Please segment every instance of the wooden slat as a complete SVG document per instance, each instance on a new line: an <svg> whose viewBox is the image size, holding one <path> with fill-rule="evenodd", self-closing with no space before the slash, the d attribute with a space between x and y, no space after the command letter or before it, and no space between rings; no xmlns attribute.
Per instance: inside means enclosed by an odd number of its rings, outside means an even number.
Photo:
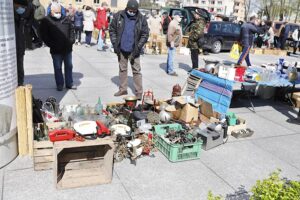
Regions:
<svg viewBox="0 0 300 200"><path fill-rule="evenodd" d="M90 160L74 162L64 163L59 163L58 167L58 171L61 171L63 169L67 171L68 170L73 170L90 169L95 169L102 168L104 164L104 158L100 158L97 160Z"/></svg>
<svg viewBox="0 0 300 200"><path fill-rule="evenodd" d="M18 143L19 153L22 157L22 155L27 155L28 153L28 146L27 127L27 119L26 108L25 91L25 87L21 86L22 87L18 87L15 92L16 94L16 107L17 121L18 139Z"/></svg>
<svg viewBox="0 0 300 200"><path fill-rule="evenodd" d="M33 144L34 148L34 149L45 148L53 148L53 143L50 141L34 141L34 146Z"/></svg>
<svg viewBox="0 0 300 200"><path fill-rule="evenodd" d="M53 162L49 162L47 163L40 163L34 164L34 170L37 171L44 170L48 170L53 168Z"/></svg>
<svg viewBox="0 0 300 200"><path fill-rule="evenodd" d="M59 154L59 159L58 157L59 162L74 162L81 161L92 160L96 160L104 157L104 153L106 152L98 151L93 151L95 152L89 152L71 153L63 154L63 156L60 156ZM104 149L102 150L104 151Z"/></svg>
<svg viewBox="0 0 300 200"><path fill-rule="evenodd" d="M53 162L54 160L54 159L53 155L49 156L40 156L34 157L34 162L35 164L38 163Z"/></svg>
<svg viewBox="0 0 300 200"><path fill-rule="evenodd" d="M25 86L25 90L26 108L27 127L28 143L28 151L30 156L32 157L33 155L33 128L32 111L32 85L27 85Z"/></svg>
<svg viewBox="0 0 300 200"><path fill-rule="evenodd" d="M53 155L53 149L34 149L33 153L34 157L43 156L49 156Z"/></svg>
<svg viewBox="0 0 300 200"><path fill-rule="evenodd" d="M72 148L76 147L91 146L102 145L106 145L106 144L111 146L112 148L114 143L111 138L107 137L102 139L99 138L95 140L87 140L83 142L75 141L67 141L55 142L54 144L55 148Z"/></svg>
<svg viewBox="0 0 300 200"><path fill-rule="evenodd" d="M60 189L74 188L81 187L92 186L90 185L106 184L111 183L111 179L106 177L104 176L106 175L95 175L95 174L92 176L84 177L80 177L64 178L57 184L57 188Z"/></svg>

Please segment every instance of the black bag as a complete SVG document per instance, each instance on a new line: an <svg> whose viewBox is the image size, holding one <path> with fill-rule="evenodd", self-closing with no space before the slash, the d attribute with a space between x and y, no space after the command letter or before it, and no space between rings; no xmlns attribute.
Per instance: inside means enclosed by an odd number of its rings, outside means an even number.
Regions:
<svg viewBox="0 0 300 200"><path fill-rule="evenodd" d="M33 103L32 107L33 119L33 123L44 123L44 122L41 111L43 103L40 99L35 99L32 95L32 105Z"/></svg>

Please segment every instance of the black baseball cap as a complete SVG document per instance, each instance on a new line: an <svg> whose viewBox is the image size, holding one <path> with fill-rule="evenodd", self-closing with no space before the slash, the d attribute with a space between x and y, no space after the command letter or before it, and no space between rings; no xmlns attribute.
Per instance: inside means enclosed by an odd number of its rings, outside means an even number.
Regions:
<svg viewBox="0 0 300 200"><path fill-rule="evenodd" d="M138 10L139 6L138 2L136 1L138 0L129 0L127 4L126 9L137 10Z"/></svg>

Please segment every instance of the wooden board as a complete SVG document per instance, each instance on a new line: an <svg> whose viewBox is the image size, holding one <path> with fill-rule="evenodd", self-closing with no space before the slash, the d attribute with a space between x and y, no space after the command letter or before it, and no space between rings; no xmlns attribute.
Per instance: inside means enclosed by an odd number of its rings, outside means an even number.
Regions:
<svg viewBox="0 0 300 200"><path fill-rule="evenodd" d="M18 139L18 143L19 155L23 156L28 154L28 146L27 127L27 121L26 106L26 102L25 87L23 86L19 87L18 87L15 92L16 96L16 107L17 121Z"/></svg>
<svg viewBox="0 0 300 200"><path fill-rule="evenodd" d="M32 115L33 117L32 110L32 85L27 85L25 86L25 90L26 108L27 127L28 145L28 151L30 156L32 157L33 155L33 124Z"/></svg>
<svg viewBox="0 0 300 200"><path fill-rule="evenodd" d="M53 156L53 143L49 141L34 141L33 144L33 154L34 170L37 171L44 170L48 170L53 168L54 157Z"/></svg>
<svg viewBox="0 0 300 200"><path fill-rule="evenodd" d="M104 138L106 139L87 140L83 142L73 141L63 141L54 143L54 181L57 189L75 188L80 187L110 183L112 179L113 158L114 146L114 141L110 138Z"/></svg>

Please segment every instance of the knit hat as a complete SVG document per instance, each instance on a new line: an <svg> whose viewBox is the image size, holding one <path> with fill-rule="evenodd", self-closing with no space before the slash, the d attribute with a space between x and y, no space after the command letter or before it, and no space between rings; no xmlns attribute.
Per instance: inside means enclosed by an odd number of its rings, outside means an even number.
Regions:
<svg viewBox="0 0 300 200"><path fill-rule="evenodd" d="M20 5L27 6L28 4L27 0L13 0L13 2Z"/></svg>
<svg viewBox="0 0 300 200"><path fill-rule="evenodd" d="M138 2L135 0L129 0L127 4L126 10L127 9L138 10L139 6Z"/></svg>

